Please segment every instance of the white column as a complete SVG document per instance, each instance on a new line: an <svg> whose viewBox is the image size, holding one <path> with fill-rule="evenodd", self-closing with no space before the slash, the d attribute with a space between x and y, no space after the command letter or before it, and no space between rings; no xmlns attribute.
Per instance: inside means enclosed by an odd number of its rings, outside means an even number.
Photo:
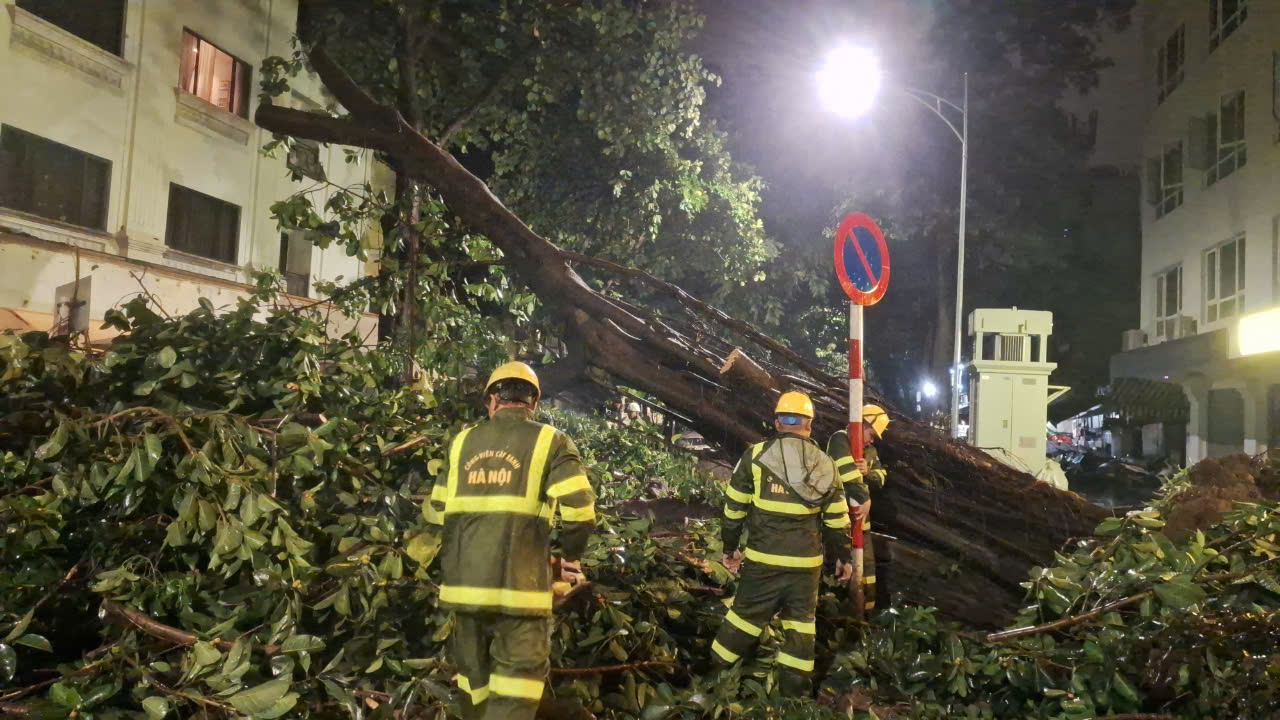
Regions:
<svg viewBox="0 0 1280 720"><path fill-rule="evenodd" d="M1189 402L1190 412L1186 432L1186 465L1190 466L1206 458L1208 454L1209 390L1208 381L1202 376L1196 376L1181 383Z"/></svg>

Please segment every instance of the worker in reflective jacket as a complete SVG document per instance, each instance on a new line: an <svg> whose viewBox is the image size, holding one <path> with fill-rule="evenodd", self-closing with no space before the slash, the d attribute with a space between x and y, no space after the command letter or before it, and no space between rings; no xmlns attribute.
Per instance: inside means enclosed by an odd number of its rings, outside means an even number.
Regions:
<svg viewBox="0 0 1280 720"><path fill-rule="evenodd" d="M457 684L465 694L464 713L469 718L533 719L549 672L552 602L552 522L557 509L562 523L559 535L561 567L572 575L593 529L595 494L582 467L576 445L559 430L533 420L540 393L536 374L523 363L507 363L493 372L484 391L490 420L464 429L449 446L447 472L436 484L423 511L428 522L442 526L440 605L455 610L456 616L449 650L458 669Z"/></svg>
<svg viewBox="0 0 1280 720"><path fill-rule="evenodd" d="M879 406L868 404L863 407L863 459L857 462L851 455L847 431L841 430L833 434L828 442L827 452L834 460L840 476L853 518L862 520L864 537L863 574L863 591L865 612L870 613L876 606L876 564L874 546L869 535L871 528L869 515L871 508L870 490L883 488L887 474L880 462L873 443L882 437L891 421L885 410Z"/></svg>
<svg viewBox="0 0 1280 720"><path fill-rule="evenodd" d="M802 393L788 392L781 397L775 410L776 435L749 448L738 462L726 491L722 535L725 567L741 573L738 591L713 644L714 659L721 664L732 664L751 651L776 614L781 619L783 638L776 662L781 674L779 688L787 696L809 695L814 662L815 614L824 551L836 558L837 575L846 583L852 575L849 511L834 463L810 437L814 412L812 401ZM741 550L744 526L747 533L745 551Z"/></svg>

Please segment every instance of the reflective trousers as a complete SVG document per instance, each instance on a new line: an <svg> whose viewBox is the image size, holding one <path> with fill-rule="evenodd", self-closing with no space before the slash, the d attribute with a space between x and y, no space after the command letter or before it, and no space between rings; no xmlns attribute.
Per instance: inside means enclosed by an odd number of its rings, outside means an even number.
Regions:
<svg viewBox="0 0 1280 720"><path fill-rule="evenodd" d="M450 641L450 654L458 669L457 684L464 694L463 716L469 720L532 720L535 716L549 672L551 618L510 616L494 613L457 613Z"/></svg>
<svg viewBox="0 0 1280 720"><path fill-rule="evenodd" d="M752 652L766 626L777 616L782 620L783 639L775 662L780 672L779 688L783 695L795 697L808 696L811 692L811 678L814 667L815 615L821 568L807 569L782 568L748 561L743 566L737 593L712 646L713 659L719 665L730 665Z"/></svg>

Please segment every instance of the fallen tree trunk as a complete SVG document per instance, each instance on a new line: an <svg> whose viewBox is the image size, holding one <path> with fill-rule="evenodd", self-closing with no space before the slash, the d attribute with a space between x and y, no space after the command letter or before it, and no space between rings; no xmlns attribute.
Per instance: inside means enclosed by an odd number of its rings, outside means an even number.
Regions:
<svg viewBox="0 0 1280 720"><path fill-rule="evenodd" d="M341 118L261 103L254 118L260 126L275 133L375 150L393 156L404 173L435 188L454 214L501 249L517 275L565 325L569 344L583 355L565 359L565 368L600 368L622 384L647 392L694 423L705 438L733 452L767 433L774 398L780 390L793 387L811 392L817 406L816 431L821 438L842 426L846 413L843 382L772 338L646 273L593 258L566 253L532 231L455 158L415 130L393 108L382 105L360 88L319 46L310 53L310 62L328 89L352 114ZM899 420L891 427L880 452L891 472L887 488L876 497L876 524L887 552L886 583L904 601L938 606L944 614L981 626L999 626L1019 604L1023 591L1018 585L1033 564L1048 562L1068 538L1090 534L1105 512L1072 494L1059 492L925 426ZM683 317L668 317L656 308L614 299L593 291L570 266L571 261L620 276L675 304ZM750 359L743 347L755 348Z"/></svg>

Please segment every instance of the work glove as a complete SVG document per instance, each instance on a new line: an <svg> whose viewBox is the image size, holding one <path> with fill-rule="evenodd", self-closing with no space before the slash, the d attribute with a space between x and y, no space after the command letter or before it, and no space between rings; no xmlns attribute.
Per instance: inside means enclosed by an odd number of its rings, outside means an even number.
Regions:
<svg viewBox="0 0 1280 720"><path fill-rule="evenodd" d="M854 566L852 562L836 561L836 580L842 583L847 583L852 579L854 572Z"/></svg>
<svg viewBox="0 0 1280 720"><path fill-rule="evenodd" d="M731 554L724 554L721 562L729 572L736 575L739 571L741 567L743 559L743 553L740 551L735 551Z"/></svg>

